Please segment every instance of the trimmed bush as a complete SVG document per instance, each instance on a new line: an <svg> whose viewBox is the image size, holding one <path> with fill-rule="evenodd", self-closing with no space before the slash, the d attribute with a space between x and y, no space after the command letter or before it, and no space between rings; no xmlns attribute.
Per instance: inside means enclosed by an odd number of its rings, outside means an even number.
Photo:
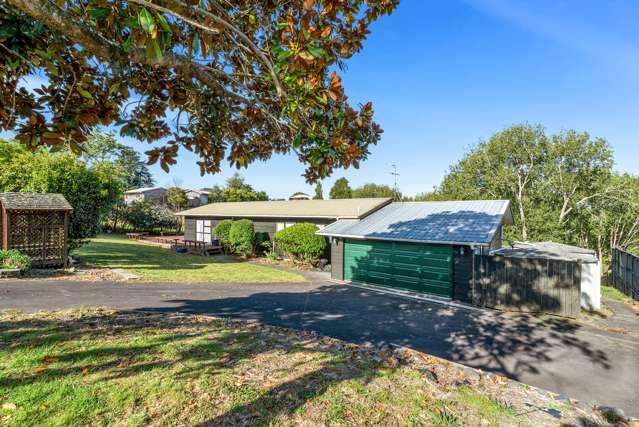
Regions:
<svg viewBox="0 0 639 427"><path fill-rule="evenodd" d="M0 269L19 269L22 271L28 271L31 267L31 261L29 257L21 253L17 250L0 250Z"/></svg>
<svg viewBox="0 0 639 427"><path fill-rule="evenodd" d="M274 241L279 248L288 254L294 259L308 264L315 265L323 254L326 246L325 237L314 235L319 228L313 224L307 223L298 223L277 232L274 236Z"/></svg>
<svg viewBox="0 0 639 427"><path fill-rule="evenodd" d="M247 219L241 219L232 223L229 232L229 242L233 252L240 255L249 256L253 254L254 249L255 237L254 226L252 221Z"/></svg>
<svg viewBox="0 0 639 427"><path fill-rule="evenodd" d="M214 233L217 239L219 239L222 245L227 252L231 250L230 237L230 230L234 221L227 219L219 221L214 228Z"/></svg>

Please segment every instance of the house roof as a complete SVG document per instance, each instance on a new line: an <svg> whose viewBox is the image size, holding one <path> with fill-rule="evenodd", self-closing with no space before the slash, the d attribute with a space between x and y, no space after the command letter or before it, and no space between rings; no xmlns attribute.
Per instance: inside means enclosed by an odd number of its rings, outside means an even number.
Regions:
<svg viewBox="0 0 639 427"><path fill-rule="evenodd" d="M516 242L510 247L505 247L497 250L491 251L491 254L500 255L510 257L542 259L551 259L573 261L579 261L587 263L595 263L599 260L594 250L553 242L537 242L533 243L527 242Z"/></svg>
<svg viewBox="0 0 639 427"><path fill-rule="evenodd" d="M140 188L129 190L124 192L124 194L138 194L156 190L165 190L165 188L161 187L149 187L145 188Z"/></svg>
<svg viewBox="0 0 639 427"><path fill-rule="evenodd" d="M72 206L71 206L62 194L52 193L23 193L10 192L6 193L0 193L0 203L6 210L73 210Z"/></svg>
<svg viewBox="0 0 639 427"><path fill-rule="evenodd" d="M391 202L391 198L364 198L358 199L312 200L259 201L245 202L235 202L213 203L177 213L178 216L221 217L234 217L251 218L257 217L280 218L313 218L332 219L349 218L354 219L361 218Z"/></svg>
<svg viewBox="0 0 639 427"><path fill-rule="evenodd" d="M506 200L480 200L474 201L399 202L390 204L359 221L338 221L317 232L318 235L358 239L409 241L427 243L471 244L490 244L501 224L512 224L512 216L510 210L510 202Z"/></svg>

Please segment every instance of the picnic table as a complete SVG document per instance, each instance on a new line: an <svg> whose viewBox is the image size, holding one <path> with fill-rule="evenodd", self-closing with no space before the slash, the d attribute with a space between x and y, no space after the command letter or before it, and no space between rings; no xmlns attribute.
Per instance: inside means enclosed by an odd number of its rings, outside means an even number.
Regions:
<svg viewBox="0 0 639 427"><path fill-rule="evenodd" d="M184 240L180 242L180 245L186 247L190 252L208 256L222 254L223 252L221 244L216 240L209 243L200 241L188 240Z"/></svg>
<svg viewBox="0 0 639 427"><path fill-rule="evenodd" d="M133 233L126 233L127 238L133 240L140 240L149 233L143 232L135 232Z"/></svg>

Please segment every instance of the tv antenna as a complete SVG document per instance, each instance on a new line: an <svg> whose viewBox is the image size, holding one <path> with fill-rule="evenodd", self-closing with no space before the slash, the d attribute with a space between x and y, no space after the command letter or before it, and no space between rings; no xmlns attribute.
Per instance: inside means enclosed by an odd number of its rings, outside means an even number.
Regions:
<svg viewBox="0 0 639 427"><path fill-rule="evenodd" d="M391 166L393 170L389 173L393 176L394 180L394 189L395 195L397 198L398 193L397 180L400 175L397 171L397 167L395 163L394 162Z"/></svg>

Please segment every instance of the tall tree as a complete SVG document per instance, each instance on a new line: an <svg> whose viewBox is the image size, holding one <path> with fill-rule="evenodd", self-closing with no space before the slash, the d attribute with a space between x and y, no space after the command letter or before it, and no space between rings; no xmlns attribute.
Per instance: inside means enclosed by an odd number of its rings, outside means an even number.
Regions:
<svg viewBox="0 0 639 427"><path fill-rule="evenodd" d="M112 173L118 176L123 182L126 189L145 187L150 187L154 185L154 181L150 172L146 164L140 160L140 156L134 149L118 142L115 135L111 132L105 133L95 129L88 138L84 145L84 150L80 157L83 160L90 166L95 167L107 167L112 169Z"/></svg>
<svg viewBox="0 0 639 427"><path fill-rule="evenodd" d="M402 197L401 192L395 190L387 185L382 185L371 183L367 183L362 186L357 188L352 191L352 198L383 198L387 197L392 198L395 200L401 200Z"/></svg>
<svg viewBox="0 0 639 427"><path fill-rule="evenodd" d="M330 199L347 199L352 198L352 190L347 179L343 177L338 179L334 184L329 193Z"/></svg>
<svg viewBox="0 0 639 427"><path fill-rule="evenodd" d="M265 201L269 199L267 194L263 191L256 191L250 184L246 183L245 178L240 174L236 172L226 180L225 188L218 185L214 186L209 194L209 202L227 202L250 201Z"/></svg>
<svg viewBox="0 0 639 427"><path fill-rule="evenodd" d="M468 153L458 164L451 167L441 186L441 192L455 199L489 198L493 199L504 198L513 201L519 237L527 241L529 237L530 220L527 215L527 211L533 204L544 164L548 147L548 139L542 126L523 124L513 126L495 134L486 142L481 142Z"/></svg>
<svg viewBox="0 0 639 427"><path fill-rule="evenodd" d="M186 207L188 203L188 198L186 192L182 189L178 187L172 187L167 190L166 195L166 199L169 207L176 211L179 211Z"/></svg>
<svg viewBox="0 0 639 427"><path fill-rule="evenodd" d="M294 152L306 167L305 175L309 182L329 175L334 168L356 166L368 155L370 145L378 143L382 130L373 120L372 104L367 102L357 109L350 106L336 70L345 67L344 61L361 50L372 23L395 9L399 0L356 0L327 2L315 0L269 1L260 0L234 1L133 0L125 1L98 0L53 2L45 0L7 0L0 4L0 32L2 39L0 62L0 130L16 130L16 138L27 147L68 144L76 153L95 125L121 124L121 133L156 145L147 152L151 163L159 162L164 171L175 163L179 149L193 151L199 158L200 173L218 173L224 158L235 167L243 167L254 161L268 159L274 153ZM38 72L46 77L46 82L33 93L20 87L19 81Z"/></svg>
<svg viewBox="0 0 639 427"><path fill-rule="evenodd" d="M313 199L316 200L323 200L323 192L322 185L320 181L318 181L315 188L315 193Z"/></svg>

